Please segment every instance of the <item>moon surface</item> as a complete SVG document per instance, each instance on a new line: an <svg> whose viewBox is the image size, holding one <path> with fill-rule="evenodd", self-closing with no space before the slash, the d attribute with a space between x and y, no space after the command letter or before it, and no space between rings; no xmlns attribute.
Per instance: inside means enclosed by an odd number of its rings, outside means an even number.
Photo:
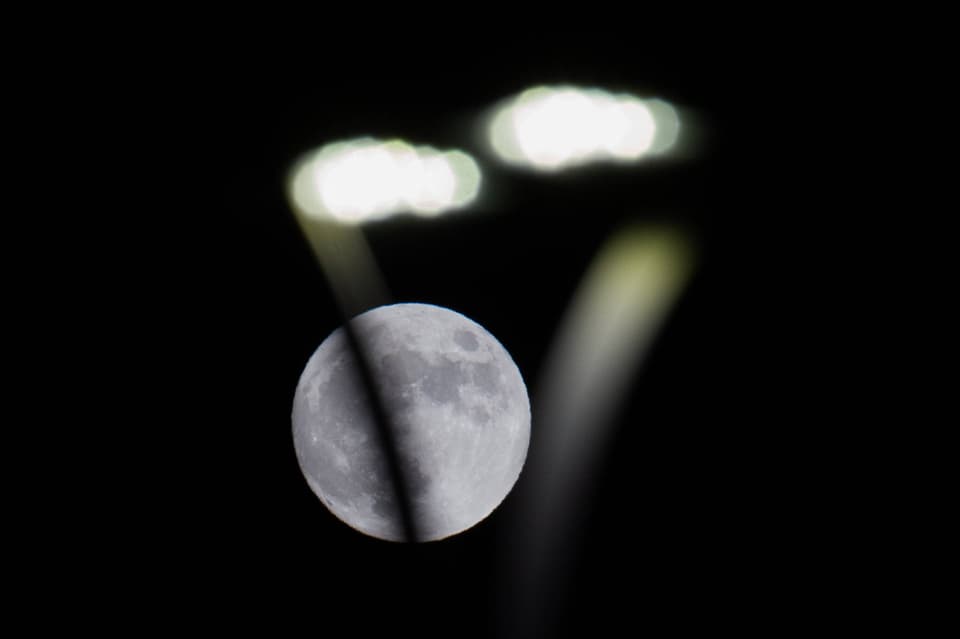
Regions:
<svg viewBox="0 0 960 639"><path fill-rule="evenodd" d="M427 304L397 304L371 309L350 321L363 348L393 432L400 467L420 541L437 540L462 532L486 518L510 492L523 467L530 439L530 406L522 376L505 348L483 327L455 311ZM300 467L310 488L337 518L365 534L392 541L404 540L402 521L387 462L365 388L346 334L342 326L324 340L309 360L296 388L292 416L294 445Z"/></svg>

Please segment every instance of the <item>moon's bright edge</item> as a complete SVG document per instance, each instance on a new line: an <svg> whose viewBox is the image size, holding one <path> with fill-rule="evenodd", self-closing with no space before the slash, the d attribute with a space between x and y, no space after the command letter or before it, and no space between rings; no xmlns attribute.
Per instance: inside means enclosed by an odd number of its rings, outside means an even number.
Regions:
<svg viewBox="0 0 960 639"><path fill-rule="evenodd" d="M397 304L369 310L350 321L364 348L390 420L420 541L437 540L462 532L486 518L510 492L523 467L530 439L530 406L522 376L506 349L483 327L455 311L426 304ZM323 341L306 365L296 390L292 415L294 444L300 467L311 489L334 515L358 531L383 539L398 541L404 538L401 516L374 420L345 330L339 328Z"/></svg>

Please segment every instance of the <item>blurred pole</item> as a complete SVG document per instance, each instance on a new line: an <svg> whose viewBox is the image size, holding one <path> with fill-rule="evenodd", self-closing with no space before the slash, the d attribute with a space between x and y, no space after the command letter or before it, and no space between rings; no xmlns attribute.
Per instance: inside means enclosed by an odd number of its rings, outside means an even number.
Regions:
<svg viewBox="0 0 960 639"><path fill-rule="evenodd" d="M518 490L503 571L506 582L500 591L505 599L502 611L508 637L552 637L559 629L552 626L551 609L560 603L574 551L584 502L606 446L615 435L615 418L624 397L668 313L679 296L693 269L693 248L688 238L677 229L662 227L632 227L619 232L601 249L577 290L552 343L534 396L531 450Z"/></svg>
<svg viewBox="0 0 960 639"><path fill-rule="evenodd" d="M387 464L399 511L405 541L417 542L420 538L411 503L403 462L400 458L391 416L385 406L383 389L374 374L369 350L352 325L351 319L367 310L391 303L384 280L361 228L317 220L309 217L294 206L298 222L335 297L341 317L341 324L355 357L359 374L368 397L381 449Z"/></svg>
<svg viewBox="0 0 960 639"><path fill-rule="evenodd" d="M302 214L297 214L297 220L332 290L341 314L349 319L367 310L390 303L390 297L383 279L362 229L358 226L349 226L309 218Z"/></svg>

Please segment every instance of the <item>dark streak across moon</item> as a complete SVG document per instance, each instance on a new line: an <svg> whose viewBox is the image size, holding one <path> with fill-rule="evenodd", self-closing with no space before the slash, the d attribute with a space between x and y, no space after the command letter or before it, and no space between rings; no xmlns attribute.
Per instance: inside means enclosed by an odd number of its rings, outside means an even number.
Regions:
<svg viewBox="0 0 960 639"><path fill-rule="evenodd" d="M387 462L387 469L391 484L394 489L405 541L416 542L420 540L419 528L413 513L408 482L398 452L395 434L396 428L385 405L383 391L375 376L369 355L369 350L357 333L350 320L342 324L350 347L353 352L364 390L367 394L381 449Z"/></svg>

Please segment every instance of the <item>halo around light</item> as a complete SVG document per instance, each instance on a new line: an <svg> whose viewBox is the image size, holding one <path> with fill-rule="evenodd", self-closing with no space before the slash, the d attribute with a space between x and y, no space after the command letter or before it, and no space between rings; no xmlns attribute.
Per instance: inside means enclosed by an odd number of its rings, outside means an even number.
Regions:
<svg viewBox="0 0 960 639"><path fill-rule="evenodd" d="M428 146L414 146L402 140L381 141L370 137L329 144L301 158L291 169L288 185L289 198L298 211L309 217L353 224L382 219L399 213L408 212L425 217L436 216L446 211L463 207L474 200L479 190L481 175L477 163L467 154L459 150L440 151Z"/></svg>
<svg viewBox="0 0 960 639"><path fill-rule="evenodd" d="M628 94L614 94L598 89L538 86L527 90L498 106L489 123L488 140L495 153L505 162L545 171L553 171L599 161L629 162L668 151L676 142L680 125L676 110L664 100L644 100Z"/></svg>

